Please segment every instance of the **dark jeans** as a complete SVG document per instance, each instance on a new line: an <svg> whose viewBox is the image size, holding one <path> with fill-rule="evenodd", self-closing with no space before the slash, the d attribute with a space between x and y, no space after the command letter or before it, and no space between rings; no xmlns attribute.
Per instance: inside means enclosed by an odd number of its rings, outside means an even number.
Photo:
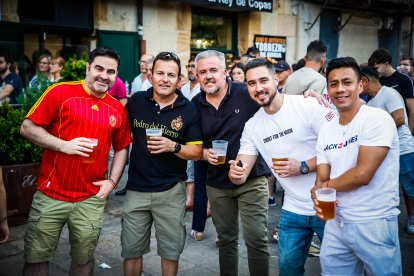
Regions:
<svg viewBox="0 0 414 276"><path fill-rule="evenodd" d="M194 193L193 216L193 220L192 229L198 232L204 232L206 221L207 205L208 201L206 189L206 185L207 171L208 165L206 161L200 161L194 162L194 166L195 188Z"/></svg>

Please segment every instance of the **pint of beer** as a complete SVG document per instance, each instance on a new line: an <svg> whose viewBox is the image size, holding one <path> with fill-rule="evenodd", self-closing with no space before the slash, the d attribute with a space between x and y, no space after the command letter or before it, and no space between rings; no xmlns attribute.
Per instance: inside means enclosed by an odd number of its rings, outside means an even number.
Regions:
<svg viewBox="0 0 414 276"><path fill-rule="evenodd" d="M97 151L98 139L91 138L87 138L93 142L89 143L93 145L93 152L84 152L90 156L88 157L86 157L82 156L82 162L85 163L94 163Z"/></svg>
<svg viewBox="0 0 414 276"><path fill-rule="evenodd" d="M158 137L162 136L162 129L158 128L148 128L150 129L146 129L146 137L147 143L150 139L150 137ZM156 151L156 149L152 149L148 148L149 151Z"/></svg>
<svg viewBox="0 0 414 276"><path fill-rule="evenodd" d="M335 218L336 214L336 203L335 205L336 197L336 190L331 188L323 188L315 191L317 199L319 203L318 207L322 210L322 214L324 218L323 220L329 220Z"/></svg>
<svg viewBox="0 0 414 276"><path fill-rule="evenodd" d="M289 161L288 158L283 158L280 157L276 158L272 158L272 163L274 165L273 163L275 162L282 161ZM286 166L284 165L278 165L281 166ZM280 174L279 175L280 177Z"/></svg>
<svg viewBox="0 0 414 276"><path fill-rule="evenodd" d="M223 164L225 163L227 150L228 142L226 141L220 140L216 140L212 142L213 148L213 149L218 157L218 161L217 164Z"/></svg>

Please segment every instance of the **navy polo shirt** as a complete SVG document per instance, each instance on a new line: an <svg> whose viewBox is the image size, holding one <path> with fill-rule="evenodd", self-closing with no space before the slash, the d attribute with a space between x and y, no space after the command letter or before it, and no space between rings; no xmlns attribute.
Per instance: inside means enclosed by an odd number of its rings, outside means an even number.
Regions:
<svg viewBox="0 0 414 276"><path fill-rule="evenodd" d="M212 148L212 141L217 140L223 140L228 141L228 146L225 164L215 165L209 164L207 175L207 185L212 187L224 189L235 189L240 185L234 185L230 180L228 176L230 167L228 160L236 160L237 155L240 147L240 141L245 124L260 108L258 104L252 100L245 83L228 80L228 89L227 93L220 104L218 110L206 100L206 94L203 90L191 100L199 108L201 119L201 126L205 148ZM252 169L248 179L255 178L261 176L270 176L271 172L260 155L257 160Z"/></svg>
<svg viewBox="0 0 414 276"><path fill-rule="evenodd" d="M200 127L199 114L197 109L194 104L187 100L178 89L175 92L178 96L173 104L165 107L160 110L159 104L153 99L153 87L147 90L149 91L137 92L131 97L125 106L127 112L133 138L132 149L130 157L130 164L128 174L127 189L142 192L162 192L170 189L178 182L187 179L186 168L187 170L187 161L178 157L172 152L157 154L152 154L148 150L147 146L146 133L146 128L162 128L163 132L162 136L179 143L183 145L202 144L202 139Z"/></svg>

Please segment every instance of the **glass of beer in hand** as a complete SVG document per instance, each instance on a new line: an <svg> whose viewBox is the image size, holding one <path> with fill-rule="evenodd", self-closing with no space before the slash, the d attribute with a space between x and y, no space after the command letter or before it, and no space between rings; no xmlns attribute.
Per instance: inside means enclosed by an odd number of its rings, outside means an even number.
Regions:
<svg viewBox="0 0 414 276"><path fill-rule="evenodd" d="M279 150L278 148L277 154L274 154L275 157L272 157L272 165L275 166L279 166L281 167L286 165L277 165L273 164L274 162L283 161L289 161L288 158L288 150L285 148L280 148Z"/></svg>
<svg viewBox="0 0 414 276"><path fill-rule="evenodd" d="M93 152L84 152L90 156L88 157L86 157L82 156L82 159L83 163L94 163L97 151L98 139L90 138L86 138L92 141L93 142L89 143L93 145Z"/></svg>
<svg viewBox="0 0 414 276"><path fill-rule="evenodd" d="M227 150L228 142L226 141L220 140L216 140L212 142L213 149L218 157L218 161L217 164L223 164L225 163Z"/></svg>
<svg viewBox="0 0 414 276"><path fill-rule="evenodd" d="M147 143L150 139L150 137L161 137L162 135L162 129L158 128L148 128L150 129L146 129L146 135ZM148 148L149 151L156 151L156 149L154 149Z"/></svg>
<svg viewBox="0 0 414 276"><path fill-rule="evenodd" d="M322 211L321 215L324 217L323 220L327 220L334 219L336 215L336 190L331 188L322 188L315 191L317 199L319 204L318 206Z"/></svg>

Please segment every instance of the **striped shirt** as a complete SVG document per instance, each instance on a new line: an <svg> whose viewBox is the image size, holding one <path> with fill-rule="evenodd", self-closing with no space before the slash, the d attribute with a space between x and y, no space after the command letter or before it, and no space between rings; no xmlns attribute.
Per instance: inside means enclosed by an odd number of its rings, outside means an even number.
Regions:
<svg viewBox="0 0 414 276"><path fill-rule="evenodd" d="M81 155L71 155L47 149L44 150L37 188L49 197L59 200L73 202L82 201L98 193L100 188L91 183L104 180L107 169L108 154L112 144L115 150L122 150L131 143L130 130L126 112L122 104L107 93L101 98L97 98L90 94L85 87L83 81L67 82L55 84L49 87L25 117L30 119L36 124L43 127L47 127L47 131L52 135L66 141L81 137L98 139L97 153L94 163L83 163Z"/></svg>

